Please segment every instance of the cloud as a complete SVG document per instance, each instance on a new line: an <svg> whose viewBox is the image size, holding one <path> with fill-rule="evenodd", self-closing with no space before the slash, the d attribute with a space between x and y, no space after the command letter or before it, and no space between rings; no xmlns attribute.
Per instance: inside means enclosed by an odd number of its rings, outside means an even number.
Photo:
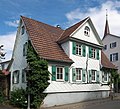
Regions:
<svg viewBox="0 0 120 109"><path fill-rule="evenodd" d="M13 49L15 40L16 32L12 32L10 33L9 33L5 35L0 35L0 45L4 45L3 49L5 49L2 51L6 53L5 58L6 59L1 61L3 61L11 59Z"/></svg>
<svg viewBox="0 0 120 109"><path fill-rule="evenodd" d="M92 19L93 23L97 30L99 35L100 35L101 39L103 37L105 25L106 15L106 8L108 11L108 19L110 31L111 34L118 35L120 36L119 27L120 29L120 21L119 23L120 15L120 10L119 12L120 6L120 2L118 1L113 1L115 2L109 1L108 1L104 3L99 6L90 8L88 8L86 14L85 12L81 12L80 8L78 8L66 14L66 16L68 20L67 25L69 26L89 16Z"/></svg>
<svg viewBox="0 0 120 109"><path fill-rule="evenodd" d="M19 22L19 20L14 20L16 21L5 21L5 24L9 26L16 27L18 26Z"/></svg>

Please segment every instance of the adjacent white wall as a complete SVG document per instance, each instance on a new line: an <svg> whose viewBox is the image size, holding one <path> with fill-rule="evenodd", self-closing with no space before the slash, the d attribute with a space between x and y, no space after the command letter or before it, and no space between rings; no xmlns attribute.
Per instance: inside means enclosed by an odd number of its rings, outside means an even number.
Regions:
<svg viewBox="0 0 120 109"><path fill-rule="evenodd" d="M105 36L105 38L103 40L103 44L106 45L107 45L107 50L104 50L104 52L110 61L110 54L117 53L118 53L118 61L112 62L113 64L117 66L119 71L118 71L120 74L120 38L116 36L109 35ZM114 43L112 42L116 42L116 44L117 44L115 48L110 48L110 43Z"/></svg>

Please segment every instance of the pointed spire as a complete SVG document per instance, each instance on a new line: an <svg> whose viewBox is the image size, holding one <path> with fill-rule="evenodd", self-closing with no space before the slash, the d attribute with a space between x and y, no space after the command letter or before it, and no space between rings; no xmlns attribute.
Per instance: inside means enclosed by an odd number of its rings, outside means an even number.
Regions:
<svg viewBox="0 0 120 109"><path fill-rule="evenodd" d="M105 36L108 34L110 34L109 26L108 22L108 18L107 9L106 10L106 22L105 26L104 35Z"/></svg>

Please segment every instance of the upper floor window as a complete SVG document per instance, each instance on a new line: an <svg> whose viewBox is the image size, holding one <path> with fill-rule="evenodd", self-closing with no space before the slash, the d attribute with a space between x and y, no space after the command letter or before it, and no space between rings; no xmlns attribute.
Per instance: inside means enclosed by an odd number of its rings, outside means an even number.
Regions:
<svg viewBox="0 0 120 109"><path fill-rule="evenodd" d="M77 81L82 80L82 69L78 68L76 68L76 81L79 80Z"/></svg>
<svg viewBox="0 0 120 109"><path fill-rule="evenodd" d="M22 36L25 32L25 28L26 27L22 26L21 30L21 34Z"/></svg>
<svg viewBox="0 0 120 109"><path fill-rule="evenodd" d="M90 34L90 28L87 26L85 26L84 31L84 35L89 36Z"/></svg>
<svg viewBox="0 0 120 109"><path fill-rule="evenodd" d="M114 54L110 54L110 61L118 61L118 53L112 53Z"/></svg>
<svg viewBox="0 0 120 109"><path fill-rule="evenodd" d="M89 47L89 58L91 58L99 60L99 49L93 48L94 47Z"/></svg>
<svg viewBox="0 0 120 109"><path fill-rule="evenodd" d="M15 84L19 83L19 72L21 71L17 70L13 72L13 84Z"/></svg>
<svg viewBox="0 0 120 109"><path fill-rule="evenodd" d="M27 82L26 76L26 72L25 69L22 69L22 81L23 83Z"/></svg>
<svg viewBox="0 0 120 109"><path fill-rule="evenodd" d="M116 42L112 42L114 43L110 43L110 48L115 48L116 46Z"/></svg>
<svg viewBox="0 0 120 109"><path fill-rule="evenodd" d="M91 48L91 56L92 58L96 58L96 49L95 48Z"/></svg>
<svg viewBox="0 0 120 109"><path fill-rule="evenodd" d="M77 42L76 47L76 54L78 55L82 55L82 48L81 44L78 44Z"/></svg>
<svg viewBox="0 0 120 109"><path fill-rule="evenodd" d="M107 50L107 45L104 45L103 50Z"/></svg>
<svg viewBox="0 0 120 109"><path fill-rule="evenodd" d="M86 55L86 46L80 43L72 42L72 54L77 55L79 55L85 57Z"/></svg>
<svg viewBox="0 0 120 109"><path fill-rule="evenodd" d="M27 54L27 41L23 46L23 56L26 56Z"/></svg>

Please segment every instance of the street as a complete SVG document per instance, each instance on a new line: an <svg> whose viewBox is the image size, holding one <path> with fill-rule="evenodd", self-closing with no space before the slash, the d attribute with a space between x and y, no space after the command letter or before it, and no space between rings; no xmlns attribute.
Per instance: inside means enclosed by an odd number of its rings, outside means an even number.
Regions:
<svg viewBox="0 0 120 109"><path fill-rule="evenodd" d="M120 109L120 100L113 100L106 102L102 103L95 105L97 104L93 105L92 105L88 107L84 108L79 108L82 109Z"/></svg>

